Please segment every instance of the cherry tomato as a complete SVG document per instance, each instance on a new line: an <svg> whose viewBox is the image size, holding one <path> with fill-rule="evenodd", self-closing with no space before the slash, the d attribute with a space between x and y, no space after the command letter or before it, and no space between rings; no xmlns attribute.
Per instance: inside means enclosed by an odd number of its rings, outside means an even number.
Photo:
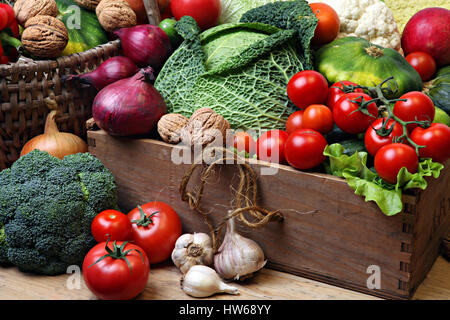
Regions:
<svg viewBox="0 0 450 320"><path fill-rule="evenodd" d="M405 99L408 101L400 101L396 102L393 109L393 113L400 119L407 122L418 120L421 121L428 121L433 122L435 115L435 107L432 100L425 94L421 92L416 91L412 91L405 94L400 97L400 99ZM407 127L410 132L419 125L415 124L409 124Z"/></svg>
<svg viewBox="0 0 450 320"><path fill-rule="evenodd" d="M302 126L306 129L312 129L317 131L323 134L329 133L333 128L334 124L332 111L328 107L324 105L316 105L316 104L308 107L304 110Z"/></svg>
<svg viewBox="0 0 450 320"><path fill-rule="evenodd" d="M426 129L418 127L413 130L411 134L411 139L417 144L421 146L427 146L424 148L419 148L419 154L421 158L431 158L433 161L443 163L447 161L450 157L450 127L444 124L438 123L433 123L430 127Z"/></svg>
<svg viewBox="0 0 450 320"><path fill-rule="evenodd" d="M386 130L390 130L392 127L392 132L387 136L381 136L375 131L382 128L383 123L386 120L382 118L375 120L372 124L367 130L365 134L365 145L368 152L370 155L375 156L378 150L382 147L389 144L394 143L394 138L402 136L403 132L403 127L398 123L391 119L388 122L386 126L385 125Z"/></svg>
<svg viewBox="0 0 450 320"><path fill-rule="evenodd" d="M205 30L213 27L217 25L218 21L221 11L221 5L220 0L170 0L170 7L171 11L176 19L177 20L186 15L193 17L199 26L201 30Z"/></svg>
<svg viewBox="0 0 450 320"><path fill-rule="evenodd" d="M166 203L154 201L154 202L147 203L132 210L128 214L128 218L132 225L132 238L134 243L144 249L148 257L150 264L154 264L162 262L169 258L174 248L176 240L181 236L182 229L182 225L178 215L174 209Z"/></svg>
<svg viewBox="0 0 450 320"><path fill-rule="evenodd" d="M91 227L91 231L94 238L97 242L103 242L107 240L110 235L110 240L115 240L122 241L131 240L131 224L126 215L116 210L105 210L97 215L93 220Z"/></svg>
<svg viewBox="0 0 450 320"><path fill-rule="evenodd" d="M359 105L353 101L361 102L373 100L369 95L362 93L349 93L342 96L335 104L333 110L333 117L336 124L340 129L347 133L354 134L364 133L373 121L376 119L378 111L376 104L374 103L369 104L367 109L372 116L367 115L360 111L356 111L359 109Z"/></svg>
<svg viewBox="0 0 450 320"><path fill-rule="evenodd" d="M339 81L341 82L334 83L328 90L328 94L326 104L331 110L333 110L334 104L345 94L346 94L343 90L343 85L347 86L352 85L356 86L357 84L354 83L349 81ZM358 88L353 91L354 92L364 93L363 89Z"/></svg>
<svg viewBox="0 0 450 320"><path fill-rule="evenodd" d="M328 93L328 84L326 79L323 75L318 72L309 70L299 72L292 77L289 82L287 88L287 93L289 98L299 109L303 109L313 104L322 104L326 101Z"/></svg>
<svg viewBox="0 0 450 320"><path fill-rule="evenodd" d="M293 167L297 169L304 170L311 169L320 165L326 158L323 153L327 143L326 139L317 131L310 129L301 129L292 133L287 140L285 147L285 156L288 163Z"/></svg>
<svg viewBox="0 0 450 320"><path fill-rule="evenodd" d="M418 157L414 148L405 144L397 143L385 145L376 153L374 162L376 171L381 178L387 182L392 184L396 184L398 174L401 168L405 167L411 173L416 173L418 166Z"/></svg>
<svg viewBox="0 0 450 320"><path fill-rule="evenodd" d="M301 129L302 129L302 122L304 111L302 110L298 110L290 115L286 123L286 130L288 134L290 134L295 131Z"/></svg>
<svg viewBox="0 0 450 320"><path fill-rule="evenodd" d="M330 6L324 3L309 3L310 6L313 12L319 21L317 26L315 30L314 36L311 42L316 45L322 45L330 42L334 40L337 36L339 32L340 28L340 20L338 15L334 9Z"/></svg>
<svg viewBox="0 0 450 320"><path fill-rule="evenodd" d="M423 52L414 52L407 55L406 59L411 65L419 74L423 81L428 81L432 78L436 71L436 63L433 57L427 53Z"/></svg>
<svg viewBox="0 0 450 320"><path fill-rule="evenodd" d="M144 290L147 284L150 268L148 259L144 250L138 246L130 243L121 241L115 242L108 241L99 243L90 250L84 259L82 267L84 281L89 289L99 298L105 300L128 300L135 297ZM106 250L106 247L113 252L111 253Z"/></svg>
<svg viewBox="0 0 450 320"><path fill-rule="evenodd" d="M284 154L285 144L289 136L287 132L280 130L272 130L264 133L258 138L257 143L257 155L259 160L275 163L284 163L286 162Z"/></svg>
<svg viewBox="0 0 450 320"><path fill-rule="evenodd" d="M238 131L233 135L232 140L232 144L235 149L239 152L245 151L246 152L250 155L252 155L256 154L256 143L254 139L249 133L242 131Z"/></svg>

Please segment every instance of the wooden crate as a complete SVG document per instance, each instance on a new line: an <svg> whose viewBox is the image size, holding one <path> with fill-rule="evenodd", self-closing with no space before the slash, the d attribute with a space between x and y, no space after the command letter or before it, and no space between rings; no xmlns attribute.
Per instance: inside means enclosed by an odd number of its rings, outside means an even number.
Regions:
<svg viewBox="0 0 450 320"><path fill-rule="evenodd" d="M450 229L450 171L447 166L439 179L430 179L428 189L415 195L404 196L404 212L392 217L385 216L373 202L366 203L362 197L357 196L344 180L333 176L299 171L287 166L272 165L280 168L276 175L259 175L260 205L270 209L283 209L285 220L281 222L272 222L263 228L250 230L245 227L238 228L244 236L252 238L260 244L268 259L270 268L283 271L381 297L396 299L409 299L425 277L438 255L440 242ZM171 203L181 217L185 232L207 232L208 229L203 220L182 201L179 192L180 181L190 165L175 165L171 160L172 146L155 140L114 138L101 131L90 131L88 135L89 150L109 168L116 177L121 209L126 212L140 204L155 200ZM203 199L203 206L211 209L216 222L224 216L230 206L231 185L236 186L236 166L221 166L209 183ZM373 271L373 265L380 270L380 289L368 289L367 282ZM271 165L253 160L251 165L257 173ZM318 210L311 214L301 214L313 210Z"/></svg>

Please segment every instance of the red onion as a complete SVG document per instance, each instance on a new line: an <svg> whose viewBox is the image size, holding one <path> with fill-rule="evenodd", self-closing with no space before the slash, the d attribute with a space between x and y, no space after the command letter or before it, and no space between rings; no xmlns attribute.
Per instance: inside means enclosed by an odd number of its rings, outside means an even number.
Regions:
<svg viewBox="0 0 450 320"><path fill-rule="evenodd" d="M150 66L159 71L172 52L172 48L170 40L166 33L158 26L148 25L139 25L129 28L123 28L116 31L113 33L120 38L123 54L135 62L138 67L143 67Z"/></svg>
<svg viewBox="0 0 450 320"><path fill-rule="evenodd" d="M88 84L94 86L97 90L101 90L108 85L113 83L119 80L124 79L136 74L139 70L135 63L130 59L126 57L121 56L117 56L109 59L105 61L98 67L93 71L88 73L77 75L70 76L65 80L78 79L81 83Z"/></svg>
<svg viewBox="0 0 450 320"><path fill-rule="evenodd" d="M129 78L120 80L106 87L99 92L94 100L92 110L93 116L96 123L99 127L111 135L116 136L126 136L143 135L151 133L157 123L162 116L167 113L167 106L162 96L153 86L150 82L154 80L152 67L147 67Z"/></svg>

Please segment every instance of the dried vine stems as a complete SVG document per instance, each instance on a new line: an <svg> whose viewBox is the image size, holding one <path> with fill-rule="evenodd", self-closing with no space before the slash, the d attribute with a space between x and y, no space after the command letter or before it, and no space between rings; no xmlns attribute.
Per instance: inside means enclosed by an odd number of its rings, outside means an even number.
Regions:
<svg viewBox="0 0 450 320"><path fill-rule="evenodd" d="M221 231L229 218L237 217L245 225L250 228L257 228L265 226L271 221L280 221L284 219L283 215L278 210L272 211L256 205L258 196L257 176L251 166L235 153L231 150L226 149L222 147L211 147L203 149L202 158L205 153L214 154L214 160L208 165L201 161L194 161L194 163L186 173L182 179L180 186L180 192L183 201L188 202L190 208L200 214L204 219L210 230L212 238L214 252L218 251ZM211 212L204 210L201 206L201 201L204 195L205 187L215 168L223 164L229 164L232 163L237 167L239 176L239 184L234 196L234 203L235 209L229 212L215 228L210 216ZM200 182L197 191L188 191L188 185L195 172L201 168L202 170L200 176ZM248 212L253 219L251 221L244 215Z"/></svg>

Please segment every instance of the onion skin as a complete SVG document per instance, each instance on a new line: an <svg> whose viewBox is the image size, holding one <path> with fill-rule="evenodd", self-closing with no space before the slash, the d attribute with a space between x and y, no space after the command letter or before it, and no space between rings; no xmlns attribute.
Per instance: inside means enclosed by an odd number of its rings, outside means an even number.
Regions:
<svg viewBox="0 0 450 320"><path fill-rule="evenodd" d="M172 48L170 40L166 33L162 29L157 26L147 24L145 25L139 25L129 28L123 28L115 31L114 34L120 37L123 54L135 62L138 67L145 67L150 66L155 70L159 71L172 52Z"/></svg>
<svg viewBox="0 0 450 320"><path fill-rule="evenodd" d="M51 155L62 160L65 156L78 153L84 153L88 152L88 147L84 140L74 134L62 132L59 131L56 124L55 119L57 112L55 110L50 112L47 118L44 134L35 137L26 143L23 148L20 155L21 157L36 149L47 152Z"/></svg>
<svg viewBox="0 0 450 320"><path fill-rule="evenodd" d="M153 71L151 67L142 70L132 77L118 81L106 87L99 92L94 100L92 110L94 119L98 126L112 136L128 136L145 135L152 132L160 118L167 113L167 106L162 96L153 86L150 82L153 78Z"/></svg>
<svg viewBox="0 0 450 320"><path fill-rule="evenodd" d="M115 56L103 62L98 68L91 72L83 74L77 75L69 76L66 80L78 79L81 83L91 85L98 90L100 90L109 85L119 80L124 79L130 77L138 72L139 70L135 63L130 59L126 57L120 56Z"/></svg>

